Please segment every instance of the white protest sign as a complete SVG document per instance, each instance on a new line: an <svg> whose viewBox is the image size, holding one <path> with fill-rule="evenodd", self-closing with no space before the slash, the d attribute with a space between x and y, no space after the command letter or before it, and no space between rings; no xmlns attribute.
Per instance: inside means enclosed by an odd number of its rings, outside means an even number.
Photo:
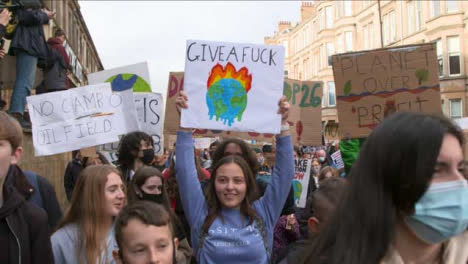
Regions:
<svg viewBox="0 0 468 264"><path fill-rule="evenodd" d="M284 48L280 46L201 41L190 39L187 43L184 82L184 89L188 96L188 109L182 109L181 126L188 128L208 129L279 134L280 130L281 115L277 114L279 100L283 93L284 75Z"/></svg>
<svg viewBox="0 0 468 264"><path fill-rule="evenodd" d="M115 141L119 134L125 133L123 113L120 95L112 93L111 88L109 84L98 84L100 85L85 86L63 91L27 97L28 107L29 108L33 131L33 142L36 156L50 155L84 148Z"/></svg>
<svg viewBox="0 0 468 264"><path fill-rule="evenodd" d="M141 93L134 93L134 97L137 114L141 130L151 136L153 140L153 147L155 154L163 155L163 118L164 114L163 101L162 95L158 93Z"/></svg>
<svg viewBox="0 0 468 264"><path fill-rule="evenodd" d="M128 132L138 131L140 128L136 114L133 96L133 92L151 92L148 67L146 62L140 63L111 69L94 73L88 75L88 79L90 84L102 83L106 82L111 83L112 91L117 92L122 94L124 108L126 109L125 122Z"/></svg>
<svg viewBox="0 0 468 264"><path fill-rule="evenodd" d="M301 208L305 208L306 204L308 187L309 185L311 165L311 159L295 159L295 176L293 182L294 195L294 199L296 204L296 207Z"/></svg>
<svg viewBox="0 0 468 264"><path fill-rule="evenodd" d="M208 149L210 146L212 141L211 138L194 138L194 147L197 149Z"/></svg>
<svg viewBox="0 0 468 264"><path fill-rule="evenodd" d="M344 168L344 162L343 162L340 150L339 150L335 152L331 155L331 157L333 161L336 165L336 169L340 169Z"/></svg>

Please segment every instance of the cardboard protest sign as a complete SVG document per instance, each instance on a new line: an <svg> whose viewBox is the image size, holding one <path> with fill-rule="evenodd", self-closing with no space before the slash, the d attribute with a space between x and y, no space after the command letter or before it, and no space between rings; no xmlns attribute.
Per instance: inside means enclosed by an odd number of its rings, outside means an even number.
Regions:
<svg viewBox="0 0 468 264"><path fill-rule="evenodd" d="M33 133L33 142L36 156L50 155L98 145L118 140L118 135L125 133L124 116L122 106L122 100L120 94L113 94L109 84L100 84L96 85L80 87L60 92L50 93L27 97L28 106L32 123Z"/></svg>
<svg viewBox="0 0 468 264"><path fill-rule="evenodd" d="M334 141L338 141L340 140L339 133L339 123L335 122L327 122L324 128L323 137L324 135L325 143Z"/></svg>
<svg viewBox="0 0 468 264"><path fill-rule="evenodd" d="M360 52L340 54L332 56L334 77L336 86L337 106L339 122L339 133L342 138L349 138L366 137L384 118L397 111L403 111L437 113L441 113L440 92L437 58L434 44L422 44Z"/></svg>
<svg viewBox="0 0 468 264"><path fill-rule="evenodd" d="M295 176L293 182L294 198L296 206L300 208L305 208L310 177L311 163L311 159L295 159Z"/></svg>
<svg viewBox="0 0 468 264"><path fill-rule="evenodd" d="M287 98L291 106L288 121L291 127L290 131L293 136L293 143L300 141L301 144L312 145L321 145L321 112L322 82L301 81L289 79L285 79L283 83L283 93ZM175 100L180 91L184 90L183 81L184 83L184 72L170 72L169 79L165 114L164 129L164 135L175 135L179 127L180 122L176 107ZM218 130L202 129L196 129L193 135L207 137L215 137L219 136L226 137L237 137L245 139L253 139L258 141L271 142L275 135L270 133L242 132L235 132Z"/></svg>
<svg viewBox="0 0 468 264"><path fill-rule="evenodd" d="M321 133L321 118L322 112L321 107L321 103L323 84L322 82L302 81L288 79L284 79L284 94L290 104L290 111L288 119L288 122L290 126L290 131L293 136L293 141L306 145L318 145L322 144Z"/></svg>
<svg viewBox="0 0 468 264"><path fill-rule="evenodd" d="M330 155L333 161L335 165L336 163L336 169L340 169L344 168L344 163L341 156L341 151L339 150Z"/></svg>
<svg viewBox="0 0 468 264"><path fill-rule="evenodd" d="M232 43L189 40L187 44L184 83L184 88L188 97L188 109L183 109L181 116L181 127L191 128L208 129L278 134L280 131L280 123L281 117L277 112L277 103L282 94L284 70L284 47L280 46Z"/></svg>
<svg viewBox="0 0 468 264"><path fill-rule="evenodd" d="M136 108L137 115L141 130L151 136L153 140L153 149L156 154L163 154L163 138L162 119L164 115L163 108L163 99L161 94L157 93L134 93L134 101Z"/></svg>
<svg viewBox="0 0 468 264"><path fill-rule="evenodd" d="M112 88L112 91L122 94L123 102L126 112L126 122L129 132L138 131L140 128L136 115L136 111L134 103L133 94L135 92L151 92L151 90L148 67L146 62L125 66L107 70L94 73L88 75L89 84L94 84L107 82L111 84Z"/></svg>

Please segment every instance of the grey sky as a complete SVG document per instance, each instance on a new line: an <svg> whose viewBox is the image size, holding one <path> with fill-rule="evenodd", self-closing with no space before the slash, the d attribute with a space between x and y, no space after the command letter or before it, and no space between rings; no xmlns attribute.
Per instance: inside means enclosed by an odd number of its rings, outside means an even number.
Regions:
<svg viewBox="0 0 468 264"><path fill-rule="evenodd" d="M162 93L165 97L167 86L168 72L173 71L184 71L186 39L193 39L250 43L262 44L265 36L272 35L280 20L298 21L300 17L300 1L162 1L79 1L83 15L105 68L107 69L145 61L149 63L151 80L153 91Z"/></svg>

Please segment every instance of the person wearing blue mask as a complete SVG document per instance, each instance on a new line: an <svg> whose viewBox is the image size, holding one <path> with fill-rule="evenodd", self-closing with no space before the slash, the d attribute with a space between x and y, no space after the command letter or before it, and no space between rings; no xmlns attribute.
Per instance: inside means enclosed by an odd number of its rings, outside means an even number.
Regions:
<svg viewBox="0 0 468 264"><path fill-rule="evenodd" d="M329 222L304 250L301 259L294 263L325 263L336 264L340 263L355 264L378 263L389 264L418 263L468 263L468 185L465 177L465 165L462 147L464 143L463 133L454 123L445 117L418 113L397 113L386 118L371 134L366 140L355 163L348 176L350 185L337 207Z"/></svg>

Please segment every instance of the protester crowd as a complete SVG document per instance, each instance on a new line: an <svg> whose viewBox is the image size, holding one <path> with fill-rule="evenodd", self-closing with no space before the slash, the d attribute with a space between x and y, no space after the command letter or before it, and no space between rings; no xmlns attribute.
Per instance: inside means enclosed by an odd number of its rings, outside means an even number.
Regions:
<svg viewBox="0 0 468 264"><path fill-rule="evenodd" d="M462 148L465 139L458 127L444 117L412 113L396 113L382 122L367 139L351 171L343 177L329 160L329 153L322 149L310 154L303 153L301 146L294 146L288 129L283 129L273 144L266 144L259 148L239 139L229 138L213 142L208 150L195 150L191 130L180 128L175 148L155 156L151 137L142 132L133 132L120 138L118 166L113 166L98 152L93 156L83 156L80 151L75 151L64 175L64 186L70 203L63 216L53 188L44 177L18 167L22 152L22 129L17 119L0 111L0 180L1 185L0 230L0 244L5 250L0 251L0 263L465 263L468 259L468 216L466 212L468 192ZM296 207L292 187L295 159L311 159L311 172L305 208ZM285 122L289 112L289 105L283 97L277 106ZM187 98L183 91L177 100L178 109L187 107Z"/></svg>
<svg viewBox="0 0 468 264"><path fill-rule="evenodd" d="M294 146L287 122L290 106L285 97L279 99L277 113L281 115L281 131L272 142L254 146L238 138L223 138L202 150L195 149L192 130L180 127L174 148L164 150L163 155L155 155L152 136L140 131L124 135L119 142L117 166L108 161L100 151L91 156L76 150L64 173L64 189L70 205L62 212L54 188L45 177L21 168L23 132L31 132L31 125L24 113L26 98L32 90L38 64L44 71L45 79L37 89L38 94L68 89L69 58L63 48L65 33L60 29L55 29L54 37L46 41L42 27L54 14L31 1L32 5L15 13L19 23L12 37L10 55L16 56L16 79L8 113L0 111L0 249L0 263L86 263L91 264L114 263L130 264L145 263L179 264L192 263L386 263L468 263L468 187L463 150L465 140L462 132L452 121L440 116L415 113L396 113L385 119L365 140L351 170L339 169L330 156L339 148L333 144L311 151L308 147ZM310 183L301 190L307 194L304 208L298 207L292 182L295 175L295 162L299 159L311 160ZM5 28L12 14L6 9L0 12L0 37L7 34ZM181 91L176 100L178 111L188 108L188 96ZM5 56L5 50L0 49L0 59Z"/></svg>

